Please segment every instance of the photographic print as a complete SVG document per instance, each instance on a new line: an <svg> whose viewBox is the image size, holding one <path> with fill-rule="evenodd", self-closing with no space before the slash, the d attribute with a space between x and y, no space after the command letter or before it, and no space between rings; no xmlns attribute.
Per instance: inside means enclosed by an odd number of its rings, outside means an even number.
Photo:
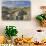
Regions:
<svg viewBox="0 0 46 46"><path fill-rule="evenodd" d="M31 14L29 13L31 13L30 9L31 11L31 2L29 1L3 1L2 4L2 20L30 20L31 18Z"/></svg>

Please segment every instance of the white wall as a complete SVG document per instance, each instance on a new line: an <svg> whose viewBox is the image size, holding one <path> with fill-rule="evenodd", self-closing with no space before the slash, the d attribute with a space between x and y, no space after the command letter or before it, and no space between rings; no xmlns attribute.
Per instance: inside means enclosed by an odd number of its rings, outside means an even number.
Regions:
<svg viewBox="0 0 46 46"><path fill-rule="evenodd" d="M46 0L31 0L31 20L29 21L3 21L1 18L1 6L0 8L0 35L3 34L4 34L4 30L7 24L8 25L13 25L17 27L18 31L19 31L18 36L21 36L23 34L25 36L31 36L31 33L32 31L35 32L37 28L38 29L42 29L42 28L42 27L39 26L35 18L35 16L41 13L40 8L40 6L45 5L46 5ZM44 30L46 30L46 28L43 28ZM1 5L1 1L0 4Z"/></svg>

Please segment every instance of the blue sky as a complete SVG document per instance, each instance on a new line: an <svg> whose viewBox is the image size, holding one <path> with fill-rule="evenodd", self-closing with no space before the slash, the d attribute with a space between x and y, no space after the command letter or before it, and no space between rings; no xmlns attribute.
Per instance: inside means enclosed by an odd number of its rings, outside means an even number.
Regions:
<svg viewBox="0 0 46 46"><path fill-rule="evenodd" d="M30 5L30 1L3 1L2 4L3 6L12 7L20 7L18 6L23 7L29 7Z"/></svg>
<svg viewBox="0 0 46 46"><path fill-rule="evenodd" d="M2 0L5 1L31 1L29 0Z"/></svg>

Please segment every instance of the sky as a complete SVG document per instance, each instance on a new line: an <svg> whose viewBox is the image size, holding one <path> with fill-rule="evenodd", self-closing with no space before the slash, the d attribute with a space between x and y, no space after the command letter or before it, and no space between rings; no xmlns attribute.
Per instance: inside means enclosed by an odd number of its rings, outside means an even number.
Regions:
<svg viewBox="0 0 46 46"><path fill-rule="evenodd" d="M3 1L2 4L2 6L11 7L29 7L31 5L30 1Z"/></svg>
<svg viewBox="0 0 46 46"><path fill-rule="evenodd" d="M29 0L2 0L5 1L31 1Z"/></svg>

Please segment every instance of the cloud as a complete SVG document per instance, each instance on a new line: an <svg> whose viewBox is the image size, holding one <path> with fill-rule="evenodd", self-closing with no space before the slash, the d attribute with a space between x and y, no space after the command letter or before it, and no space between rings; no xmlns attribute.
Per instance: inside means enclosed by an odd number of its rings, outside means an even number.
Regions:
<svg viewBox="0 0 46 46"><path fill-rule="evenodd" d="M4 1L3 4L3 6L12 7L18 7L19 6L26 7L30 6L30 1Z"/></svg>
<svg viewBox="0 0 46 46"><path fill-rule="evenodd" d="M2 0L5 1L31 1L29 0Z"/></svg>

